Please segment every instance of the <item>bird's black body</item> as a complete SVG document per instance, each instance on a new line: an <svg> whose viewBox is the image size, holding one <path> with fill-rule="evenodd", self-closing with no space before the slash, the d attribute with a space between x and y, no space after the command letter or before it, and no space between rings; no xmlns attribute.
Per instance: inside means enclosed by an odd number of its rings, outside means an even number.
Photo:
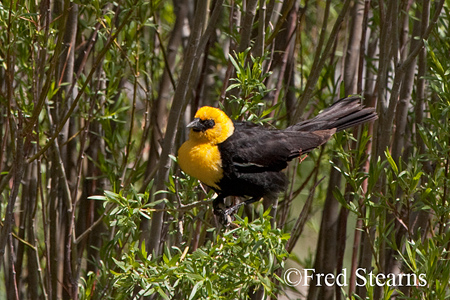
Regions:
<svg viewBox="0 0 450 300"><path fill-rule="evenodd" d="M377 116L373 108L362 108L359 97L352 97L339 100L314 118L298 123L283 130L274 130L247 123L234 123L236 131L227 139L218 145L222 160L223 177L218 184L220 190L216 189L219 195L215 204L216 208L225 196L246 196L251 197L256 201L263 197L273 197L285 189L287 182L285 174L281 171L286 168L289 161L306 153L325 143L335 132L359 125L366 122L375 120Z"/></svg>

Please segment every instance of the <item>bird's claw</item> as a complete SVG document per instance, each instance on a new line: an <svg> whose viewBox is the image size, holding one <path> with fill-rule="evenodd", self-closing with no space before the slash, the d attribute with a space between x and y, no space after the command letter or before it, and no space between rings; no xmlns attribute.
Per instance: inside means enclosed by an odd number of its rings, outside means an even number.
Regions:
<svg viewBox="0 0 450 300"><path fill-rule="evenodd" d="M260 197L255 197L242 202L237 204L231 207L226 207L228 208L224 209L221 208L217 205L214 206L214 214L219 217L219 221L223 226L228 227L233 220L234 222L234 216L231 216L238 211L241 206L246 205L252 204L260 199Z"/></svg>
<svg viewBox="0 0 450 300"><path fill-rule="evenodd" d="M231 215L234 213L233 206L232 208L222 209L216 209L214 210L214 214L218 217L219 221L224 227L228 227L230 224L234 219L235 218Z"/></svg>
<svg viewBox="0 0 450 300"><path fill-rule="evenodd" d="M218 217L219 221L224 227L228 227L233 220L232 216L229 214L228 209L224 210L220 209L214 211L214 214Z"/></svg>
<svg viewBox="0 0 450 300"><path fill-rule="evenodd" d="M228 227L234 219L233 214L237 212L237 211L241 206L245 204L245 202L243 202L238 204L231 207L225 209L217 208L214 209L214 214L219 217L219 221L223 226Z"/></svg>

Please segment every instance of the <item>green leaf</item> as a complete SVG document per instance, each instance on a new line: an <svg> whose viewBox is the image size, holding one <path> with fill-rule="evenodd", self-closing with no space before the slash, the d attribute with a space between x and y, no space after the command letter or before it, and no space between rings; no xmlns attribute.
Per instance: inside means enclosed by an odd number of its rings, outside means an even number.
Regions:
<svg viewBox="0 0 450 300"><path fill-rule="evenodd" d="M238 83L234 83L236 84L232 84L228 86L226 90L227 92L235 88L239 88L240 86L240 84Z"/></svg>
<svg viewBox="0 0 450 300"><path fill-rule="evenodd" d="M159 295L165 299L170 300L170 298L159 286L155 286L157 287L155 288Z"/></svg>
<svg viewBox="0 0 450 300"><path fill-rule="evenodd" d="M388 161L391 166L392 170L393 170L394 174L398 176L398 168L388 149L385 151L385 155Z"/></svg>
<svg viewBox="0 0 450 300"><path fill-rule="evenodd" d="M200 281L196 283L193 288L191 294L190 292L189 300L195 299L194 298L195 296L199 287L201 287L203 285L203 281Z"/></svg>
<svg viewBox="0 0 450 300"><path fill-rule="evenodd" d="M91 200L95 200L106 201L107 199L107 197L106 196L98 195L92 195L94 196L90 196L87 198Z"/></svg>

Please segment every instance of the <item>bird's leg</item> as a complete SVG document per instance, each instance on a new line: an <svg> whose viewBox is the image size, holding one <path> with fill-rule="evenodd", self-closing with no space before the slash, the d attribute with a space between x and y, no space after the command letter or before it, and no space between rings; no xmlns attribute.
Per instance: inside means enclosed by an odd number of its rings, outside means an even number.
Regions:
<svg viewBox="0 0 450 300"><path fill-rule="evenodd" d="M260 197L254 197L228 208L224 209L223 210L225 196L224 196L220 194L213 200L213 204L214 214L219 217L219 222L225 226L228 226L232 220L231 215L237 212L241 206L246 205L248 205L258 201L262 198Z"/></svg>
<svg viewBox="0 0 450 300"><path fill-rule="evenodd" d="M305 154L302 158L301 154L302 156L302 152L300 149L300 156L298 157L300 165L308 156L308 154Z"/></svg>
<svg viewBox="0 0 450 300"><path fill-rule="evenodd" d="M230 209L224 209L225 204L224 202L225 196L221 194L219 194L213 201L213 206L214 214L219 217L219 221L223 226L228 226L231 221L232 221L230 215L233 212L229 212Z"/></svg>
<svg viewBox="0 0 450 300"><path fill-rule="evenodd" d="M247 200L242 203L240 203L240 205L245 204L243 205L248 205L258 201L262 198L260 197L254 197L252 198Z"/></svg>
<svg viewBox="0 0 450 300"><path fill-rule="evenodd" d="M220 209L214 209L214 213L220 217L220 221L224 226L228 226L231 221L231 215L238 211L240 207L244 205L248 205L258 201L262 198L260 197L254 197L252 198L247 200L243 202L237 204L231 207L224 210ZM214 207L214 202L217 200L214 200L213 205ZM222 202L223 204L223 200L222 198Z"/></svg>

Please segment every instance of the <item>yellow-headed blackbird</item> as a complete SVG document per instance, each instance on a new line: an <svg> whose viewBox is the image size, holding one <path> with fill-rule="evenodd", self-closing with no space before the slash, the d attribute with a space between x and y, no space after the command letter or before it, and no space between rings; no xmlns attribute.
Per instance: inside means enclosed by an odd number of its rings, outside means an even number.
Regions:
<svg viewBox="0 0 450 300"><path fill-rule="evenodd" d="M252 197L243 204L248 204L259 200L264 197L271 198L275 197L285 188L287 181L285 174L281 172L291 160L304 154L325 143L336 132L377 119L377 115L373 108L364 108L360 103L360 97L350 97L339 100L313 118L293 125L283 130L270 129L246 122L233 122L221 109L205 106L198 110L193 121L186 126L190 129L189 138L180 148L178 152L178 162L182 170L188 174L198 179L216 191L218 195L213 204L215 214L220 216L225 221L241 204L222 211L220 207L226 196Z"/></svg>

